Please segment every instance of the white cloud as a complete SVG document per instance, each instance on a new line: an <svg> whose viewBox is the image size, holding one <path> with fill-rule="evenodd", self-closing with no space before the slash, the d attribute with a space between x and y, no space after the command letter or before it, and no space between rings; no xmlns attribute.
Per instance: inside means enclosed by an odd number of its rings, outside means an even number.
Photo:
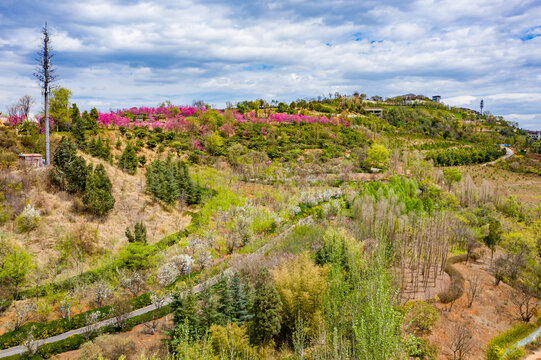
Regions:
<svg viewBox="0 0 541 360"><path fill-rule="evenodd" d="M198 97L222 105L229 100L271 96L288 101L300 97L323 95L336 91L350 93L357 90L373 95L391 96L411 92L429 95L440 94L448 105L477 107L481 97L493 113L526 115L535 113L540 98L541 38L522 39L540 34L541 7L535 0L518 3L500 0L424 0L396 5L384 2L362 3L347 1L328 2L311 1L235 2L172 0L131 2L127 4L114 0L78 1L56 0L53 38L62 84L72 89L77 101L84 105L99 106L104 109L144 104L155 104L167 97L178 102L189 102ZM32 89L31 56L39 45L39 30L13 20L12 25L0 25L0 106ZM21 20L28 10L20 7ZM535 117L517 121L537 121Z"/></svg>

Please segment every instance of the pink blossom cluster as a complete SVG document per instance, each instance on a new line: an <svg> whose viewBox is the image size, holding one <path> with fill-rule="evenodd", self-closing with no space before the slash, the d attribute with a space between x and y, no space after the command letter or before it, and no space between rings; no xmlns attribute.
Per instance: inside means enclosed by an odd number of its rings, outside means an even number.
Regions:
<svg viewBox="0 0 541 360"><path fill-rule="evenodd" d="M207 109L190 106L169 106L167 107L135 107L127 109L118 110L107 113L99 113L98 123L102 126L122 126L126 127L132 125L137 127L144 126L153 128L158 127L168 130L185 132L190 131L199 131L207 133L213 130L204 125L200 127L185 118L195 115L196 111L207 111ZM242 114L233 108L232 113L236 123L257 123L270 125L284 123L318 123L326 125L340 125L349 126L348 122L337 117L331 117L331 118L307 115L278 113L273 113L269 115L263 115L256 116L254 111ZM219 128L228 136L234 136L235 130L235 123L226 123ZM267 128L260 130L263 135L267 135ZM131 122L129 114L138 118ZM222 110L215 110L222 114Z"/></svg>

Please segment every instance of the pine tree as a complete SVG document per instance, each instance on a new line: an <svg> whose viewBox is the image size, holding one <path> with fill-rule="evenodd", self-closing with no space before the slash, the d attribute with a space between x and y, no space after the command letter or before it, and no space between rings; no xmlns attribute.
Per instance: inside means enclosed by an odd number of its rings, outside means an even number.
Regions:
<svg viewBox="0 0 541 360"><path fill-rule="evenodd" d="M84 193L86 189L86 183L89 172L89 168L86 164L86 162L82 157L76 156L73 160L67 164L65 168L66 184L66 191L70 193Z"/></svg>
<svg viewBox="0 0 541 360"><path fill-rule="evenodd" d="M233 299L228 279L224 274L217 285L218 290L219 294L219 302L218 309L220 318L220 322L224 325L231 322L233 317Z"/></svg>
<svg viewBox="0 0 541 360"><path fill-rule="evenodd" d="M99 117L99 114L96 108L92 108L90 114L86 111L83 113L83 117L85 125L85 129L92 132L95 136L97 134L98 130L98 126L97 121Z"/></svg>
<svg viewBox="0 0 541 360"><path fill-rule="evenodd" d="M254 342L260 344L265 344L278 334L281 328L281 316L282 304L277 290L271 282L268 272L263 271L259 274L256 286L256 293L252 310L253 316L252 327L251 331Z"/></svg>
<svg viewBox="0 0 541 360"><path fill-rule="evenodd" d="M173 320L175 328L186 326L188 330L189 335L194 339L198 338L201 333L200 328L201 324L201 320L199 312L197 295L193 293L193 289L190 287L189 293L184 297L182 297L180 292L176 292L173 296L173 302L171 303L171 307L173 314Z"/></svg>
<svg viewBox="0 0 541 360"><path fill-rule="evenodd" d="M72 104L71 115L70 113L71 122L71 126L70 131L76 143L79 148L84 148L85 144L85 125L83 121L79 110L76 104Z"/></svg>
<svg viewBox="0 0 541 360"><path fill-rule="evenodd" d="M138 221L134 226L134 230L133 235L130 228L128 227L126 228L125 233L126 237L127 237L129 242L132 242L147 243L147 233L146 226L143 221Z"/></svg>
<svg viewBox="0 0 541 360"><path fill-rule="evenodd" d="M138 165L138 159L136 151L134 146L130 143L128 143L121 155L118 162L118 167L127 173L131 175L135 175Z"/></svg>
<svg viewBox="0 0 541 360"><path fill-rule="evenodd" d="M215 292L212 287L207 287L201 294L202 325L206 329L210 328L210 326L219 322L218 308L215 297Z"/></svg>
<svg viewBox="0 0 541 360"><path fill-rule="evenodd" d="M112 185L102 164L96 166L95 170L88 175L87 179L85 195L83 197L83 202L89 212L95 215L102 216L114 208L115 200L112 194Z"/></svg>
<svg viewBox="0 0 541 360"><path fill-rule="evenodd" d="M241 324L250 319L251 317L248 311L248 303L247 296L244 285L242 283L239 275L236 272L232 279L231 284L231 290L233 301L233 308L232 317L233 321Z"/></svg>

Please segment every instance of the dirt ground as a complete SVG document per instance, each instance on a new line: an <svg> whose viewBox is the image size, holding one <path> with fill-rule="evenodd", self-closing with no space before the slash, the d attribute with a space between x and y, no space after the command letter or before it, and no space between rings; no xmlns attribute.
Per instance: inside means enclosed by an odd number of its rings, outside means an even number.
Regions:
<svg viewBox="0 0 541 360"><path fill-rule="evenodd" d="M167 336L163 334L163 331L171 328L173 324L171 314L158 320L159 324L155 334L150 334L143 324L137 326L128 332L116 334L114 336L130 340L136 345L138 353L142 354L151 355L158 349L162 342L162 340L167 338ZM81 354L81 349L62 353L52 357L53 360L71 360L78 359Z"/></svg>
<svg viewBox="0 0 541 360"><path fill-rule="evenodd" d="M472 333L474 344L470 360L484 359L487 345L493 337L508 329L521 320L518 319L519 313L510 299L516 291L504 283L495 286L494 278L490 273L490 254L485 257L474 263L464 264L464 263L453 265L466 277L466 286L464 295L455 302L451 312L445 310L446 306L442 304L436 304L440 317L428 339L437 345L439 350L438 360L442 360L452 358L452 354L448 347L456 323L465 324ZM477 274L480 276L483 287L479 296L474 302L472 308L467 308L468 301L466 293L469 285L467 281ZM534 357L529 360L538 359Z"/></svg>

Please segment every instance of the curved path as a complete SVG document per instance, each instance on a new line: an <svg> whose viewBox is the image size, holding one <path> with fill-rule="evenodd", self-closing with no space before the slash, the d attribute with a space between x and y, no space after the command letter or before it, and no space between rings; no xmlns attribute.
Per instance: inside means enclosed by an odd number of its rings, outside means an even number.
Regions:
<svg viewBox="0 0 541 360"><path fill-rule="evenodd" d="M76 329L54 336L44 339L37 340L32 344L34 349L44 344L56 342L78 334L83 334L92 331L114 324L116 320L115 317L98 322L95 324ZM264 253L272 248L275 243L275 241L287 235L294 226L305 224L311 221L311 216L308 216L291 225L277 236L275 240L264 245L258 249L255 253L260 254ZM233 268L228 268L221 273L193 287L193 293L197 293L201 292L208 287L216 284L223 275L229 276L233 274ZM0 350L0 358L16 355L19 355L27 352L27 347L20 345L8 349ZM155 305L148 305L148 306L132 311L127 314L127 318L131 318L156 310ZM170 297L167 297L162 306L168 305L174 300ZM187 290L181 293L182 298L187 295L189 290Z"/></svg>
<svg viewBox="0 0 541 360"><path fill-rule="evenodd" d="M514 155L514 151L510 148L509 147L505 147L506 151L506 155L503 156L495 160L481 165L482 166L492 165L501 160L504 160Z"/></svg>

